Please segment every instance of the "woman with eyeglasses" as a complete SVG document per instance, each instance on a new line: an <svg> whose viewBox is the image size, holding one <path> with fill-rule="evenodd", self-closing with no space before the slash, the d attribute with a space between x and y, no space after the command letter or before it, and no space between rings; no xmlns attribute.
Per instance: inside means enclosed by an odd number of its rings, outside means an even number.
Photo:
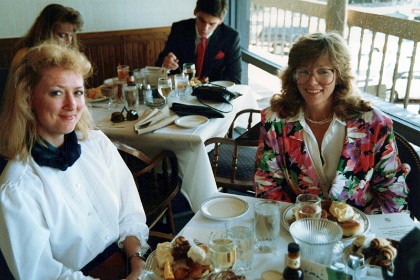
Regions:
<svg viewBox="0 0 420 280"><path fill-rule="evenodd" d="M306 35L297 40L290 50L287 68L281 73L282 93L273 95L271 102L271 106L262 111L262 122L259 146L257 153L257 168L254 178L257 197L290 202L294 202L298 194L305 193L316 194L322 198L338 201L345 201L369 214L399 212L406 208L406 201L408 190L405 180L410 168L400 162L394 137L392 120L361 98L355 84L351 69L351 57L346 43L340 35L333 33L316 33Z"/></svg>
<svg viewBox="0 0 420 280"><path fill-rule="evenodd" d="M14 279L89 279L107 271L121 275L117 278L107 274L108 279L138 280L145 265L142 255L148 250L147 240L149 232L143 207L132 175L113 143L99 130L95 130L84 99L85 81L92 72L91 62L77 50L46 42L30 49L18 64L14 75L10 75L3 105L0 111L0 220L0 248ZM10 279L2 274L0 279ZM127 256L125 263L122 252Z"/></svg>
<svg viewBox="0 0 420 280"><path fill-rule="evenodd" d="M38 16L26 35L18 42L16 47L17 51L15 54L11 64L11 68L15 67L22 58L30 48L42 42L51 40L51 41L64 46L68 46L79 49L79 46L76 34L77 31L80 31L83 25L83 21L79 12L69 7L65 7L58 4L50 4L45 7Z"/></svg>

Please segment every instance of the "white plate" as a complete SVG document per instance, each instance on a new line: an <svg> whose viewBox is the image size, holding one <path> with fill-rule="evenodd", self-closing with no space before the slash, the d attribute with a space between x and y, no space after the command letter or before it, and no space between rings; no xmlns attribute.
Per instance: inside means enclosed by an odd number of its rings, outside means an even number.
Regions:
<svg viewBox="0 0 420 280"><path fill-rule="evenodd" d="M203 215L208 218L215 220L228 220L234 218L239 217L243 215L247 212L249 208L249 204L244 200L240 198L232 196L217 196L208 199L203 202L200 209Z"/></svg>
<svg viewBox="0 0 420 280"><path fill-rule="evenodd" d="M295 207L294 203L293 205L288 206L284 211L281 216L281 222L284 227L289 231L290 224L289 222L293 217L294 213L293 212L293 207ZM358 209L353 207L355 214L360 216L360 220L364 223L364 230L363 234L367 234L365 233L369 230L370 224L370 223L367 217L363 212ZM342 243L343 242L349 242L355 239L357 237L355 236L351 237L341 238Z"/></svg>
<svg viewBox="0 0 420 280"><path fill-rule="evenodd" d="M210 120L207 117L199 115L187 115L189 116L184 116L179 118L175 120L175 124L181 127L186 128L192 128L196 127L200 125L206 124Z"/></svg>
<svg viewBox="0 0 420 280"><path fill-rule="evenodd" d="M235 85L235 83L231 81L213 81L215 82L211 82L210 84L222 86L226 88L229 88Z"/></svg>
<svg viewBox="0 0 420 280"><path fill-rule="evenodd" d="M148 257L146 261L146 268L151 272L149 275L152 279L159 280L163 280L163 269L160 269L158 265L158 263L155 257L155 255L156 251L153 251ZM207 275L206 275L201 278L198 279L207 279ZM189 277L184 280L191 280L193 279ZM181 260L181 262L183 261L185 260Z"/></svg>
<svg viewBox="0 0 420 280"><path fill-rule="evenodd" d="M86 102L92 103L106 101L104 100L108 100L108 97L96 98L97 99L87 98L86 96L85 100L86 98Z"/></svg>

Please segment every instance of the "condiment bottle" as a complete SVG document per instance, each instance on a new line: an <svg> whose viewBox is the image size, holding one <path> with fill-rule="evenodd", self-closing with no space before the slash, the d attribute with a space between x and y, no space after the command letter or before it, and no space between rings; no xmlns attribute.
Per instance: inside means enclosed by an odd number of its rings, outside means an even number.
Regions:
<svg viewBox="0 0 420 280"><path fill-rule="evenodd" d="M130 110L137 110L137 108L139 104L139 94L137 86L136 87L134 76L132 71L130 71L130 73L127 79L127 85L124 89L124 103L126 107Z"/></svg>
<svg viewBox="0 0 420 280"><path fill-rule="evenodd" d="M147 105L149 106L153 104L153 97L152 90L150 84L147 84L144 88L143 90L144 94L144 96L146 104Z"/></svg>
<svg viewBox="0 0 420 280"><path fill-rule="evenodd" d="M288 244L288 253L286 263L286 267L283 271L283 279L286 280L299 280L303 279L304 274L302 269L300 267L301 263L300 258L300 248L298 244L293 242Z"/></svg>

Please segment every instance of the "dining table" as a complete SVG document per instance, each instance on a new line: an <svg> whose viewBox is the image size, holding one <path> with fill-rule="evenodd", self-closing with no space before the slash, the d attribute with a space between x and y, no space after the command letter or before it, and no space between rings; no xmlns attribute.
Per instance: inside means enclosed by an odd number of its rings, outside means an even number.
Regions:
<svg viewBox="0 0 420 280"><path fill-rule="evenodd" d="M184 227L177 236L182 236L190 240L201 243L207 244L211 233L214 232L226 231L227 223L233 219L254 219L254 205L263 199L253 197L233 194L217 193L203 202L201 208ZM279 201L278 203L280 210L280 229L278 242L274 251L267 253L261 253L254 249L254 256L251 270L245 274L247 280L265 280L263 274L268 273L276 275L284 271L288 244L294 241L286 224L287 211L295 204ZM394 213L390 214L365 215L369 222L369 228L367 228L365 234L373 234L377 236L389 238L399 241L405 234L415 227L420 228L420 223L414 221L410 218L409 213ZM337 280L336 276L328 272L326 266L312 262L302 258L301 265L305 274L305 279L314 280ZM161 279L153 273L153 268L149 266L146 279ZM247 205L244 209L242 204L234 203L225 203L226 199L237 200L242 200ZM354 239L342 239L346 251L351 245ZM152 260L148 258L147 265L153 264ZM281 278L266 278L269 279L283 279Z"/></svg>
<svg viewBox="0 0 420 280"><path fill-rule="evenodd" d="M203 201L218 192L217 186L213 174L210 161L208 156L209 148L204 145L205 141L212 137L224 137L237 112L248 108L258 109L255 93L249 85L233 85L227 89L242 95L228 103L205 101L206 104L222 112L224 118L210 118L207 123L193 127L180 126L171 121L168 125L146 133L138 134L134 128L136 121L125 121L121 123L111 123L111 114L122 110L123 104L117 104L109 107L106 100L99 102L90 102L88 106L96 126L101 130L112 140L121 142L129 145L152 157L163 150L172 150L177 157L179 169L179 175L182 181L181 192L189 203L192 211L197 212ZM196 97L191 95L191 87L181 100L172 93L167 100L168 109L174 102L205 107ZM146 112L153 110L144 105L139 105L137 110L140 117ZM253 122L259 123L258 116ZM239 120L239 125L247 121Z"/></svg>

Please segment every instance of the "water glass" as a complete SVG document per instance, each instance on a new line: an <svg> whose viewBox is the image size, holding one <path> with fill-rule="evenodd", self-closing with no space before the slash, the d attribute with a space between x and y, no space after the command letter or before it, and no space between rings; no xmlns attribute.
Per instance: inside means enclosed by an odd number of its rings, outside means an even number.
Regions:
<svg viewBox="0 0 420 280"><path fill-rule="evenodd" d="M210 234L209 243L208 242L209 247L210 259L213 266L215 272L225 271L232 269L236 261L236 248L234 239L228 237L226 232L213 232Z"/></svg>
<svg viewBox="0 0 420 280"><path fill-rule="evenodd" d="M279 205L277 201L269 200L263 200L258 202L254 206L254 225L256 245L257 248L260 253L268 253L276 251L276 246L277 246L280 233L280 209Z"/></svg>
<svg viewBox="0 0 420 280"><path fill-rule="evenodd" d="M354 277L355 280L379 280L383 279L382 268L378 266L366 264L367 265L360 266L355 270Z"/></svg>
<svg viewBox="0 0 420 280"><path fill-rule="evenodd" d="M184 63L183 66L183 73L188 76L188 80L191 81L193 77L194 77L196 72L195 65L194 63Z"/></svg>
<svg viewBox="0 0 420 280"><path fill-rule="evenodd" d="M322 209L321 206L321 200L319 196L312 194L299 194L296 200L295 214L296 220L298 220L306 218L321 218L321 213Z"/></svg>
<svg viewBox="0 0 420 280"><path fill-rule="evenodd" d="M139 86L139 85L143 85L144 83L144 79L145 79L144 75L141 70L142 69L135 69L134 71L133 69L133 74L135 79L135 83Z"/></svg>
<svg viewBox="0 0 420 280"><path fill-rule="evenodd" d="M178 74L174 76L175 85L176 93L176 98L181 99L183 99L188 86L188 76L183 74Z"/></svg>
<svg viewBox="0 0 420 280"><path fill-rule="evenodd" d="M246 275L251 269L254 253L254 231L253 227L254 221L253 219L234 219L226 223L227 236L235 241L236 247L236 262L233 269L236 273L242 275Z"/></svg>
<svg viewBox="0 0 420 280"><path fill-rule="evenodd" d="M139 104L139 94L138 87L135 85L129 86L131 85L127 85L123 88L124 98L124 103L125 107L129 110L135 110L137 111Z"/></svg>
<svg viewBox="0 0 420 280"><path fill-rule="evenodd" d="M158 92L166 99L168 98L172 90L172 82L171 78L167 77L169 78L158 78Z"/></svg>

